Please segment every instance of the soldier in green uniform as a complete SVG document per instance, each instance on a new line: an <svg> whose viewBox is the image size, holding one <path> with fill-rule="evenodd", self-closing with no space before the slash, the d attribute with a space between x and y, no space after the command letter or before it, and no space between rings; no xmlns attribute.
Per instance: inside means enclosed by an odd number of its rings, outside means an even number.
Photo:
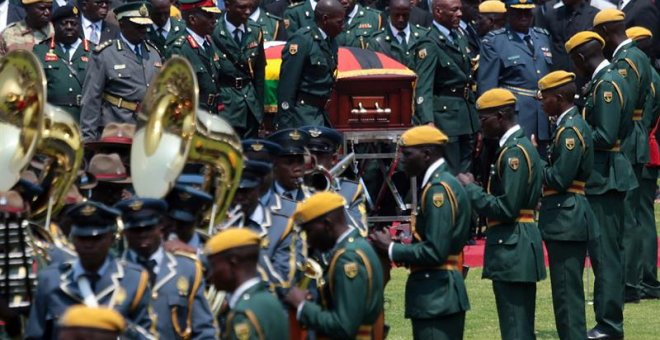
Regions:
<svg viewBox="0 0 660 340"><path fill-rule="evenodd" d="M76 305L67 309L60 322L60 331L58 339L64 340L77 339L116 340L122 335L126 327L126 323L122 315L111 309L100 307L90 307L83 305Z"/></svg>
<svg viewBox="0 0 660 340"><path fill-rule="evenodd" d="M382 19L380 11L358 4L356 0L340 0L345 10L345 19L343 31L336 38L337 44L340 46L361 48L366 49L371 36L382 28Z"/></svg>
<svg viewBox="0 0 660 340"><path fill-rule="evenodd" d="M315 332L318 338L347 339L373 339L383 332L383 275L378 256L367 240L359 236L359 232L347 225L344 211L345 199L339 194L327 191L315 194L299 204L293 218L306 234L309 247L328 253L329 265L324 271L324 285L317 284L321 297L322 305L306 300L306 292L296 287L291 288L285 300L297 311L296 318L304 325Z"/></svg>
<svg viewBox="0 0 660 340"><path fill-rule="evenodd" d="M220 11L211 0L181 0L181 6L182 14L187 26L184 30L184 34L179 37L170 47L170 54L182 56L190 62L196 75L199 88L199 107L212 113L218 113L224 106L220 97L220 88L216 80L220 77L220 57L221 53L210 37L213 32L217 15Z"/></svg>
<svg viewBox="0 0 660 340"><path fill-rule="evenodd" d="M536 283L546 277L541 235L535 221L535 211L541 192L543 170L539 154L526 136L520 125L515 123L516 98L512 92L501 88L495 88L483 93L477 101L484 137L490 139L499 139L499 146L486 189L476 185L472 174L459 174L458 179L463 183L474 208L478 213L488 219L486 237L483 277L492 279L502 339L535 339L534 325L536 290Z"/></svg>
<svg viewBox="0 0 660 340"><path fill-rule="evenodd" d="M263 37L265 42L272 41L287 41L287 33L282 18L281 18L270 13L260 7L260 0L253 0L252 11L249 19L261 26ZM287 0L280 0L285 1Z"/></svg>
<svg viewBox="0 0 660 340"><path fill-rule="evenodd" d="M153 22L153 24L147 28L147 38L158 50L161 56L166 57L170 55L169 50L170 46L180 37L184 35L186 26L183 21L170 16L171 1L167 0L151 0L151 2L153 9L150 16ZM186 8L182 1L180 2L180 7ZM211 7L217 8L213 3Z"/></svg>
<svg viewBox="0 0 660 340"><path fill-rule="evenodd" d="M58 106L70 113L77 122L80 118L80 112L82 88L93 44L83 38L79 38L80 34L79 14L77 8L69 5L59 7L53 14L52 19L54 30L54 37L34 46L33 51L42 64L47 80L47 101L51 104Z"/></svg>
<svg viewBox="0 0 660 340"><path fill-rule="evenodd" d="M295 128L306 125L323 126L329 126L329 119L325 108L335 83L338 60L338 47L335 37L341 32L344 19L344 10L338 0L321 0L315 8L315 23L301 29L290 37L282 53L282 61L277 93L278 97L278 111L275 121L277 129L290 128Z"/></svg>
<svg viewBox="0 0 660 340"><path fill-rule="evenodd" d="M7 26L0 34L0 56L5 56L9 51L19 49L32 50L33 46L53 36L54 31L50 21L52 0L22 0L22 4L25 9L26 15L25 19L13 23Z"/></svg>
<svg viewBox="0 0 660 340"><path fill-rule="evenodd" d="M416 89L416 111L413 120L415 124L433 124L443 131L450 138L444 150L444 157L452 173L467 172L471 167L474 145L474 134L479 130L479 123L474 104L475 99L472 90L471 61L467 50L468 46L467 39L458 31L462 6L460 0L433 0L434 22L426 42L418 49L416 58L418 79Z"/></svg>
<svg viewBox="0 0 660 340"><path fill-rule="evenodd" d="M589 241L599 236L598 224L586 198L584 188L593 168L593 149L592 130L580 114L578 109L574 104L574 97L578 89L574 82L575 74L564 71L555 71L538 80L538 86L544 112L551 118L556 119L556 126L548 154L548 161L543 163L542 171L544 188L538 223L548 254L555 322L560 339L584 339L586 332L584 287L583 282L584 265Z"/></svg>
<svg viewBox="0 0 660 340"><path fill-rule="evenodd" d="M288 339L289 331L286 313L281 304L268 290L266 283L261 281L257 273L257 265L261 240L258 234L246 228L228 228L212 237L205 246L205 252L209 259L210 265L209 280L218 290L230 293L228 304L229 312L226 318L226 325L223 339L254 339L277 340Z"/></svg>
<svg viewBox="0 0 660 340"><path fill-rule="evenodd" d="M638 186L630 162L621 151L621 141L629 137L633 130L632 109L624 104L629 96L626 82L604 57L602 51L605 41L597 34L586 30L576 34L564 45L578 74L591 79L585 87L586 98L583 113L586 120L592 128L592 136L594 144L594 168L587 182L586 191L587 198L596 216L601 229L600 237L590 241L589 252L595 275L594 307L597 325L587 333L589 339L608 339L623 338L623 306L624 300L623 247L622 243L623 233L624 209L622 203L626 192Z"/></svg>
<svg viewBox="0 0 660 340"><path fill-rule="evenodd" d="M657 234L654 210L654 205L657 189L658 167L649 164L642 169L642 174L639 180L639 186L640 204L638 208L638 220L642 235L642 266L641 299L653 299L660 298L660 283L657 276L657 263L658 253ZM643 115L644 125L650 128L650 134L657 125L660 113L660 75L655 69L651 69L651 84ZM636 26L626 30L627 36L636 42L641 50L645 52L652 47L652 32L644 27ZM658 132L656 128L656 142Z"/></svg>
<svg viewBox="0 0 660 340"><path fill-rule="evenodd" d="M613 68L626 80L630 93L629 97L633 107L633 131L629 137L622 141L623 152L630 161L638 181L640 180L643 167L649 161L648 134L648 127L643 119L643 111L650 88L652 67L648 58L625 33L624 12L614 9L607 9L599 12L595 17L593 30L605 40L604 54L611 60ZM624 233L623 240L626 284L625 291L625 302L639 302L641 295L641 279L642 263L638 255L639 250L642 245L643 234L637 219L640 201L639 188L628 191L625 198Z"/></svg>
<svg viewBox="0 0 660 340"><path fill-rule="evenodd" d="M415 59L419 44L429 31L429 30L418 25L414 25L409 22L411 6L410 1L406 0L391 0L389 3L389 17L381 30L373 34L368 44L368 48L378 52L383 53L407 66L410 69L415 70Z"/></svg>
<svg viewBox="0 0 660 340"><path fill-rule="evenodd" d="M407 281L405 295L405 317L412 319L413 339L462 339L465 321L465 313L470 308L466 289L462 274L462 250L468 239L471 216L471 206L466 193L458 181L450 172L444 157L444 148L449 138L435 127L421 126L410 129L402 135L399 143L403 157L402 161L406 174L422 179L419 188L421 197L413 211L411 222L411 231L413 235L413 243L409 245L392 243L388 231L375 231L371 237L377 249L387 254L391 261L410 267L411 272Z"/></svg>
<svg viewBox="0 0 660 340"><path fill-rule="evenodd" d="M290 5L284 12L284 22L285 28L289 37L293 35L297 31L302 28L313 25L316 22L314 13L318 2L317 0L304 0Z"/></svg>
<svg viewBox="0 0 660 340"><path fill-rule="evenodd" d="M249 21L249 17L252 0L227 0L226 5L226 13L219 18L212 36L215 43L221 53L220 58L220 75L219 79L220 91L220 102L224 104L224 108L219 112L220 116L226 119L243 138L256 137L263 117L265 64L264 41L260 26L256 23Z"/></svg>

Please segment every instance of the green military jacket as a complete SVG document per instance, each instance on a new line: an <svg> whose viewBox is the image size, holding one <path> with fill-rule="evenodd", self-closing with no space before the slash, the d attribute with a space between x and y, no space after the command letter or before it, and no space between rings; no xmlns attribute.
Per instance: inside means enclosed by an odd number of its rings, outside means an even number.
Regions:
<svg viewBox="0 0 660 340"><path fill-rule="evenodd" d="M621 141L629 137L633 129L631 100L626 104L625 98L629 97L628 86L619 73L612 69L610 65L599 70L591 80L586 84L585 91L587 95L584 106L583 115L592 128L592 132L594 147L594 167L587 183L586 194L591 195L599 195L611 190L626 192L637 187L638 185L629 160L620 150Z"/></svg>
<svg viewBox="0 0 660 340"><path fill-rule="evenodd" d="M54 36L54 30L53 26L50 22L40 30L36 30L28 26L25 19L15 22L7 26L4 30L0 32L0 57L5 55L10 51L19 49L32 50L33 47L43 41Z"/></svg>
<svg viewBox="0 0 660 340"><path fill-rule="evenodd" d="M261 27L263 33L263 37L264 41L287 41L287 36L286 31L283 24L282 18L271 14L262 9L258 8L259 12L258 15L254 21Z"/></svg>
<svg viewBox="0 0 660 340"><path fill-rule="evenodd" d="M406 318L423 319L438 317L468 310L470 306L458 258L469 237L471 214L470 202L461 184L450 173L444 161L431 173L427 183L423 183L421 198L413 215L414 219L411 224L411 229L414 239L412 244L408 245L397 243L392 245L390 256L393 262L408 266L412 269L406 284L406 299L405 314Z"/></svg>
<svg viewBox="0 0 660 340"><path fill-rule="evenodd" d="M450 137L467 134L472 134L478 131L479 125L475 104L475 97L471 89L471 61L467 50L468 46L467 39L461 34L457 35L456 43L450 42L444 34L434 25L428 35L427 41L419 48L416 58L418 79L416 89L416 111L413 119L416 124L424 124L432 122Z"/></svg>
<svg viewBox="0 0 660 340"><path fill-rule="evenodd" d="M306 103L298 98L300 92L322 98L329 98L335 82L337 69L338 51L336 41L323 38L319 29L314 23L312 26L303 28L291 36L282 52L282 61L278 86L278 113L276 117L276 123L280 128L297 127L308 125L325 125L327 120L325 109L319 116L320 108Z"/></svg>
<svg viewBox="0 0 660 340"><path fill-rule="evenodd" d="M583 241L594 239L599 233L598 224L587 200L584 194L584 186L593 169L593 142L591 129L574 106L561 119L552 137L552 143L549 151L548 162L543 162L542 174L544 190L538 224L544 240L571 241Z"/></svg>
<svg viewBox="0 0 660 340"><path fill-rule="evenodd" d="M157 49L163 58L169 58L171 54L170 49L175 42L182 36L186 35L186 26L184 21L179 19L174 18L170 18L170 29L166 37L164 37L154 29L153 25L147 26L147 38Z"/></svg>
<svg viewBox="0 0 660 340"><path fill-rule="evenodd" d="M41 63L45 73L47 81L47 101L51 104L60 107L70 113L78 123L80 119L80 110L82 94L82 89L89 61L91 51L95 48L94 44L86 40L82 40L70 59L65 53L63 47L55 42L53 37L39 44L34 46L33 51L37 58Z"/></svg>
<svg viewBox="0 0 660 340"><path fill-rule="evenodd" d="M291 5L284 11L284 22L285 28L289 37L293 35L297 30L310 26L315 25L314 12L312 8L310 0L305 0Z"/></svg>
<svg viewBox="0 0 660 340"><path fill-rule="evenodd" d="M249 288L237 298L235 307L230 305L230 310L226 320L226 328L222 338L232 340L244 340L248 339L263 340L275 340L288 339L289 335L288 322L286 313L281 304L274 295L269 292L264 282L259 282Z"/></svg>
<svg viewBox="0 0 660 340"><path fill-rule="evenodd" d="M388 21L381 30L373 34L368 43L368 48L377 52L383 53L400 62L413 71L416 69L415 60L420 44L426 36L430 30L421 26L409 24L410 34L405 46L400 43L398 37L395 36Z"/></svg>
<svg viewBox="0 0 660 340"><path fill-rule="evenodd" d="M382 19L380 11L362 6L360 4L356 4L354 8L355 14L350 23L346 22L342 32L336 38L337 42L339 46L362 48L367 48L368 41L372 35L380 30L382 26Z"/></svg>
<svg viewBox="0 0 660 340"><path fill-rule="evenodd" d="M652 69L651 86L646 103L643 117L644 121L644 125L649 127L649 132L653 130L658 121L660 114L660 93L656 92L660 89L660 74L654 69ZM658 176L658 168L654 168L644 167L642 171L642 178L649 179L656 179ZM656 140L660 142L660 132L656 130Z"/></svg>
<svg viewBox="0 0 660 340"><path fill-rule="evenodd" d="M261 122L263 115L263 108L265 85L265 57L262 32L259 25L248 20L246 33L238 45L233 38L233 32L228 32L226 24L226 14L223 14L219 19L213 34L213 41L222 54L219 61L220 71L219 83L220 87L220 100L224 105L224 109L219 112L220 116L228 120L233 127L247 128L247 114L253 114L257 122ZM247 82L237 87L236 83Z"/></svg>
<svg viewBox="0 0 660 340"><path fill-rule="evenodd" d="M651 71L652 67L648 58L641 50L636 47L637 42L630 42L617 49L612 58L612 66L626 81L628 85L629 93L627 97L634 109L632 118L634 123L631 135L623 141L622 149L633 165L639 164L640 165L646 164L649 160L648 137L649 125L644 125L643 114L645 105L651 84Z"/></svg>
<svg viewBox="0 0 660 340"><path fill-rule="evenodd" d="M177 39L170 47L170 54L182 56L190 62L196 74L199 88L199 106L204 109L212 113L218 113L219 106L223 106L219 94L220 90L216 80L220 71L220 52L210 38L206 38L207 47L200 46L190 33L186 33Z"/></svg>
<svg viewBox="0 0 660 340"><path fill-rule="evenodd" d="M535 210L541 193L542 179L542 166L540 157L522 129L517 129L498 150L496 160L486 191L481 187L473 183L466 186L466 190L476 211L481 215L487 217L489 227L486 232L485 258L483 277L496 281L519 282L535 282L546 278L541 236L534 219Z"/></svg>
<svg viewBox="0 0 660 340"><path fill-rule="evenodd" d="M320 290L323 306L310 302L305 302L299 314L299 319L302 324L315 331L317 336L335 339L355 339L359 332L371 332L371 328L383 311L383 298L384 288L383 271L376 253L368 242L360 236L358 230L351 230L335 247L331 253L329 265L324 274L326 283Z"/></svg>

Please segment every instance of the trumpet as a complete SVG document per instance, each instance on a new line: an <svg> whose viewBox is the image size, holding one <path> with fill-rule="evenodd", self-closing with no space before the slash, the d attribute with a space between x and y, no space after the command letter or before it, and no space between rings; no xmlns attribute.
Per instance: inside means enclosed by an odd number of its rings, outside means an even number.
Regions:
<svg viewBox="0 0 660 340"><path fill-rule="evenodd" d="M339 183L337 179L340 176L355 162L355 153L348 154L338 162L330 169L327 169L321 165L315 163L312 170L307 175L307 181L308 186L316 191L339 191Z"/></svg>
<svg viewBox="0 0 660 340"><path fill-rule="evenodd" d="M325 281L323 278L323 269L321 265L316 261L310 258L306 258L304 263L297 263L298 270L303 273L303 278L298 282L297 286L302 289L307 289L312 280L316 280L317 284L317 287L321 287L325 285Z"/></svg>

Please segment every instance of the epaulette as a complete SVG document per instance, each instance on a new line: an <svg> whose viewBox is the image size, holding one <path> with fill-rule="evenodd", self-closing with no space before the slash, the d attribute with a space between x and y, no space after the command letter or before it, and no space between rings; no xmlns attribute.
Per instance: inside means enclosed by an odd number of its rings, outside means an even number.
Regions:
<svg viewBox="0 0 660 340"><path fill-rule="evenodd" d="M425 27L418 24L417 25L416 23L415 28L425 32L429 32L430 30L430 28L429 27Z"/></svg>
<svg viewBox="0 0 660 340"><path fill-rule="evenodd" d="M288 6L288 8L294 8L302 5L306 2L305 1L302 1L295 3Z"/></svg>
<svg viewBox="0 0 660 340"><path fill-rule="evenodd" d="M194 262L198 262L200 261L196 254L189 253L189 252L180 251L176 251L172 253L174 254L174 255L179 257L183 257L193 261Z"/></svg>
<svg viewBox="0 0 660 340"><path fill-rule="evenodd" d="M180 47L185 43L186 39L186 35L182 35L173 42L173 46Z"/></svg>
<svg viewBox="0 0 660 340"><path fill-rule="evenodd" d="M487 35L497 35L506 33L506 28L498 28L500 29L493 30L487 33Z"/></svg>
<svg viewBox="0 0 660 340"><path fill-rule="evenodd" d="M147 40L145 40L145 46L147 49L147 51L150 51L150 47L154 51L160 56L160 53L157 46L154 45L151 41Z"/></svg>
<svg viewBox="0 0 660 340"><path fill-rule="evenodd" d="M279 21L283 20L284 19L280 17L272 14L268 12L265 12L266 16L276 20Z"/></svg>
<svg viewBox="0 0 660 340"><path fill-rule="evenodd" d="M533 30L539 33L541 33L549 36L550 35L548 31L546 29L538 27L533 27Z"/></svg>
<svg viewBox="0 0 660 340"><path fill-rule="evenodd" d="M117 39L110 39L96 46L96 47L94 50L95 53L99 53L103 50L109 46L113 44L113 42Z"/></svg>

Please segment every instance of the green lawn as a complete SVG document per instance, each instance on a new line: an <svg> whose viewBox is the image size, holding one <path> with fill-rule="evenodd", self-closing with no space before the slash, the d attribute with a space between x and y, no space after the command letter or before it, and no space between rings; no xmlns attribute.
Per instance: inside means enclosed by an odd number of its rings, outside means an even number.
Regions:
<svg viewBox="0 0 660 340"><path fill-rule="evenodd" d="M491 281L481 279L481 268L472 268L466 281L471 307L467 314L465 334L465 339L500 339L499 327ZM392 278L385 290L385 302L386 322L391 327L388 339L412 339L412 334L410 322L404 318L404 292L407 273L406 269L394 269L392 273ZM660 327L657 313L660 308L660 300L642 300L641 304L627 304L624 311L626 339L641 340L660 338L658 334ZM538 284L537 294L536 323L537 339L558 339L555 327L549 278ZM586 305L586 312L587 328L595 325L593 310L593 305ZM587 275L585 271L585 290L587 277L593 288L593 272ZM656 223L660 218L660 207L656 206Z"/></svg>

